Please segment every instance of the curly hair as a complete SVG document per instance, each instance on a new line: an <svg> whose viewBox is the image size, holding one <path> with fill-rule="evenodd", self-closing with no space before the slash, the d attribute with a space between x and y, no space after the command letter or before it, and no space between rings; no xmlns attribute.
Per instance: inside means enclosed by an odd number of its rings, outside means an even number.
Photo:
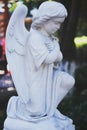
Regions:
<svg viewBox="0 0 87 130"><path fill-rule="evenodd" d="M43 2L40 6L36 14L33 18L33 21L31 27L34 28L39 28L47 21L53 18L61 18L65 17L63 18L67 17L67 11L63 4L59 3L60 2L50 1L45 1L47 2Z"/></svg>

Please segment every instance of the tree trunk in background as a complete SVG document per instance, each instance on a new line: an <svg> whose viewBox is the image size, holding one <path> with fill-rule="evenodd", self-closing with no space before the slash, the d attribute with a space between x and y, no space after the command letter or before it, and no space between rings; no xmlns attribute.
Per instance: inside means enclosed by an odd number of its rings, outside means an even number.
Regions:
<svg viewBox="0 0 87 130"><path fill-rule="evenodd" d="M61 49L63 53L63 55L65 60L75 60L76 56L76 48L74 42L74 38L76 33L76 29L78 20L80 5L80 1L82 0L60 0L60 2L64 4L67 9L68 13L68 17L66 19L64 23L61 27L60 32L59 30L60 42Z"/></svg>

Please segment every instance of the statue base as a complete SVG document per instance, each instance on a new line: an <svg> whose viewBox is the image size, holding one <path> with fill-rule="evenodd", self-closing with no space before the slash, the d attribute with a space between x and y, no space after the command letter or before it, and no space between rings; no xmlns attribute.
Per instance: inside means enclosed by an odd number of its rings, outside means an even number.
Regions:
<svg viewBox="0 0 87 130"><path fill-rule="evenodd" d="M75 130L75 126L71 123L66 120L62 120L55 117L51 117L45 120L44 120L37 122L30 122L18 119L15 119L7 117L7 118L4 123L4 129L2 130Z"/></svg>

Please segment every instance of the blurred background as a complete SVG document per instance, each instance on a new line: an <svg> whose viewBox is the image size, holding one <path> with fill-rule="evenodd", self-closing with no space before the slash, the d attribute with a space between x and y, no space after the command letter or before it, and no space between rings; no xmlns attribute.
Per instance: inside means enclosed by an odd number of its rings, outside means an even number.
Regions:
<svg viewBox="0 0 87 130"><path fill-rule="evenodd" d="M73 76L75 77L75 84L74 88L70 91L57 108L63 113L73 119L74 123L76 126L76 130L87 130L87 0L56 0L54 1L60 2L65 5L66 8L68 12L68 16L62 25L59 31L55 34L59 39L61 49L63 53L64 58L62 62L60 63L59 68L61 70L69 73ZM8 64L6 59L5 46L6 44L5 39L6 29L10 18L12 14L16 7L20 4L25 4L28 8L28 14L26 18L25 19L25 23L26 29L30 30L29 29L32 22L32 18L35 14L40 4L47 0L0 0L0 130L2 130L4 121L6 117L6 109L9 98L14 95L17 95L14 84L12 80L11 75ZM51 1L53 0L49 0L47 1Z"/></svg>

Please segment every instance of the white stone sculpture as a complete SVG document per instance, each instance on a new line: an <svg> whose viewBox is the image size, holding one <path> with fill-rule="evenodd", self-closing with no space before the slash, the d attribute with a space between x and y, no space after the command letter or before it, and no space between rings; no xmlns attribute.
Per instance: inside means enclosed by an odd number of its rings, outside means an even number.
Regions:
<svg viewBox="0 0 87 130"><path fill-rule="evenodd" d="M4 126L4 130L75 130L75 126L71 123L73 123L72 119L69 118L58 111L57 107L64 97L69 91L73 86L75 81L74 78L67 73L59 71L58 68L58 64L62 59L62 53L57 39L53 35L60 27L61 23L63 22L67 15L67 11L63 5L57 2L49 1L51 2L43 2L40 6L35 16L34 16L32 24L29 33L26 29L24 23L24 18L25 18L28 11L27 7L24 5L18 6L11 17L10 22L9 22L6 34L6 54L8 62L11 72L12 76L18 95L19 96L13 96L9 101L7 109L7 118L5 121Z"/></svg>

